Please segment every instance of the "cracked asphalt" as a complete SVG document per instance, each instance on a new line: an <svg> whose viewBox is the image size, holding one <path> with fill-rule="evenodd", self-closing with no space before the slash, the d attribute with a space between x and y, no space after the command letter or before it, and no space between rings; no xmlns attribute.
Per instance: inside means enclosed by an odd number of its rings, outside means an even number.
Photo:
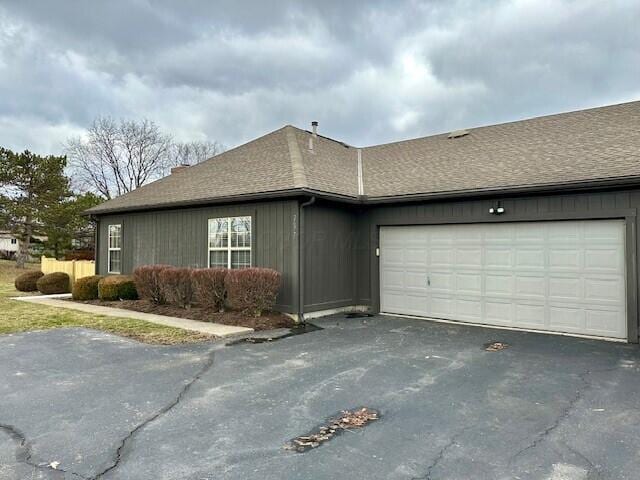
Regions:
<svg viewBox="0 0 640 480"><path fill-rule="evenodd" d="M82 329L64 329L0 336L0 479L318 479L351 478L483 480L550 480L637 479L640 465L640 350L637 346L555 336L495 330L380 316L366 319L331 318L314 322L325 329L268 343L242 343L227 347L221 343L164 347L146 345L101 332ZM380 410L382 418L363 429L350 431L305 454L283 449L288 440L309 431L340 410L364 405ZM485 352L481 346L496 339L511 346L500 352Z"/></svg>

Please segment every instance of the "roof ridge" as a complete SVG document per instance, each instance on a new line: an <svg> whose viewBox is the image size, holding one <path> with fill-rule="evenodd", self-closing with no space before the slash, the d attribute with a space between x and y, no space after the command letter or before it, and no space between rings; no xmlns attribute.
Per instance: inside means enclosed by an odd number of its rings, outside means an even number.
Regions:
<svg viewBox="0 0 640 480"><path fill-rule="evenodd" d="M293 184L294 188L302 188L307 187L306 173L302 156L293 126L289 125L285 126L285 131L291 164L293 179Z"/></svg>
<svg viewBox="0 0 640 480"><path fill-rule="evenodd" d="M565 111L522 118L514 120L510 120L497 123L483 124L463 128L471 132L477 130L498 127L544 119L566 116L600 110L604 110L617 107L628 106L632 104L640 104L640 100L631 100L614 104L610 104ZM384 143L369 145L361 147L364 150L409 142L433 138L448 135L451 131L442 131L440 132L422 136L403 139Z"/></svg>

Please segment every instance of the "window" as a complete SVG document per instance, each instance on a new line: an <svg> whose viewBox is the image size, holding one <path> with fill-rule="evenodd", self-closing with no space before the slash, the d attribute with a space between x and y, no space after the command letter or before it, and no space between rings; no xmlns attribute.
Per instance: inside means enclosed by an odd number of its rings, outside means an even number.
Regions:
<svg viewBox="0 0 640 480"><path fill-rule="evenodd" d="M121 269L121 252L122 232L121 225L108 225L108 273L120 273Z"/></svg>
<svg viewBox="0 0 640 480"><path fill-rule="evenodd" d="M17 239L15 238L11 238L11 244L13 245L17 244Z"/></svg>
<svg viewBox="0 0 640 480"><path fill-rule="evenodd" d="M208 241L209 267L221 267L234 269L251 267L251 216L244 216L242 217L218 218L209 219L208 224Z"/></svg>

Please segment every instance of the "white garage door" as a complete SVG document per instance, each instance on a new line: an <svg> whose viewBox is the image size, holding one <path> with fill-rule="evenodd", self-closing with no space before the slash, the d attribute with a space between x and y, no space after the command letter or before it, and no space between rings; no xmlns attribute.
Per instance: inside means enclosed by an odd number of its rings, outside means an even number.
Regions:
<svg viewBox="0 0 640 480"><path fill-rule="evenodd" d="M381 312L413 315L483 324L620 338L626 338L626 316L624 222L615 220L583 221L392 227L382 227L380 233L380 260Z"/></svg>

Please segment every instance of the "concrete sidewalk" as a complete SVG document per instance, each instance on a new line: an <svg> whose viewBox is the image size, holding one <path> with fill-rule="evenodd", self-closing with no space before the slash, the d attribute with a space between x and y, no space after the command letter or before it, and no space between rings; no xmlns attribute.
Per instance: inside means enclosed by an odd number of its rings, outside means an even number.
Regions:
<svg viewBox="0 0 640 480"><path fill-rule="evenodd" d="M225 337L253 332L253 328L226 325L154 314L96 305L72 302L63 299L70 298L71 294L62 294L60 295L50 295L14 297L11 299L20 301L76 310L92 314L123 318L128 318L142 320L152 323L199 332L220 337Z"/></svg>

